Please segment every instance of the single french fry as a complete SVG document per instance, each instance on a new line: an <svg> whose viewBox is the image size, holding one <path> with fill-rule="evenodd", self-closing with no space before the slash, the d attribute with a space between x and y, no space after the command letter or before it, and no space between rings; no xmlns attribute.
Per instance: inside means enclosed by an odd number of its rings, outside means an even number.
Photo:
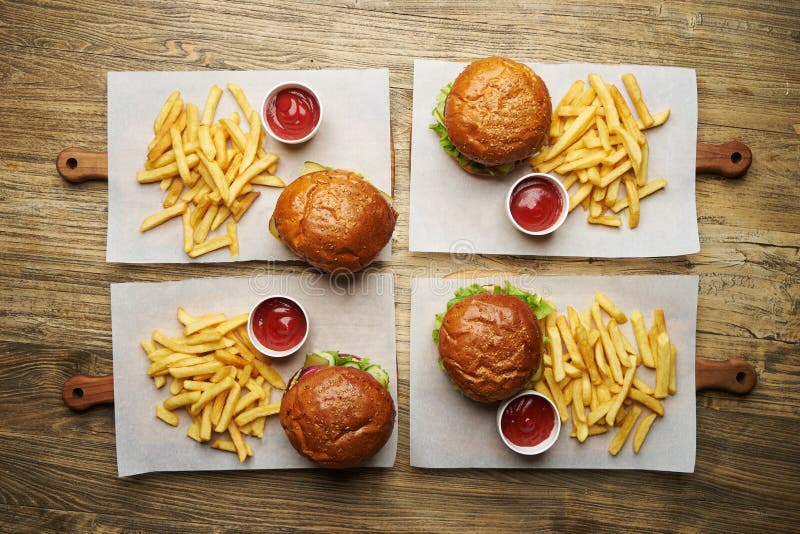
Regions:
<svg viewBox="0 0 800 534"><path fill-rule="evenodd" d="M231 257L237 257L239 254L239 244L236 224L233 222L227 222L227 235L231 242L230 249L230 253Z"/></svg>
<svg viewBox="0 0 800 534"><path fill-rule="evenodd" d="M548 388L545 380L538 380L534 385L534 390L535 390L546 397L550 400L554 402L552 394Z"/></svg>
<svg viewBox="0 0 800 534"><path fill-rule="evenodd" d="M551 327L547 329L547 334L550 339L549 347L551 355L553 372L555 380L559 382L564 379L565 375L563 354L562 351L562 341L557 327Z"/></svg>
<svg viewBox="0 0 800 534"><path fill-rule="evenodd" d="M610 85L609 90L618 112L620 120L627 131L639 145L644 144L645 138L637 124L637 122L620 91L615 85Z"/></svg>
<svg viewBox="0 0 800 534"><path fill-rule="evenodd" d="M612 440L609 449L610 453L615 456L620 452L636 422L641 414L641 410L638 406L634 406L626 415L617 433Z"/></svg>
<svg viewBox="0 0 800 534"><path fill-rule="evenodd" d="M604 188L606 187L615 180L620 177L632 168L632 164L630 159L626 158L606 173L601 173L600 180L600 187Z"/></svg>
<svg viewBox="0 0 800 534"><path fill-rule="evenodd" d="M178 96L172 103L171 107L155 135L153 140L148 146L148 151L147 161L154 162L170 147L170 141L169 130L172 125L176 123L183 110L183 100Z"/></svg>
<svg viewBox="0 0 800 534"><path fill-rule="evenodd" d="M575 418L579 421L586 423L586 415L583 400L583 394L582 379L576 379L572 381L572 391L573 413Z"/></svg>
<svg viewBox="0 0 800 534"><path fill-rule="evenodd" d="M640 212L638 192L637 186L634 180L627 177L627 175L623 179L625 185L626 197L629 209L628 222L628 226L632 229L638 227L640 216Z"/></svg>
<svg viewBox="0 0 800 534"><path fill-rule="evenodd" d="M179 174L184 184L188 185L191 180L190 171L180 134L176 127L172 126L170 129L170 133L172 145L175 155L175 160L178 168Z"/></svg>
<svg viewBox="0 0 800 534"><path fill-rule="evenodd" d="M601 103L605 112L605 119L610 131L614 131L614 129L619 128L620 123L618 114L608 87L600 76L596 74L589 74L588 79L591 86L594 90Z"/></svg>
<svg viewBox="0 0 800 534"><path fill-rule="evenodd" d="M583 200L587 198L591 192L593 187L592 183L585 183L587 184L582 184L580 188L574 193L570 196L569 209L570 212L580 205Z"/></svg>
<svg viewBox="0 0 800 534"><path fill-rule="evenodd" d="M589 106L579 115L575 119L569 127L553 146L548 149L545 158L547 160L551 160L557 156L581 137L594 121L595 113L597 109L595 106Z"/></svg>
<svg viewBox="0 0 800 534"><path fill-rule="evenodd" d="M659 178L652 181L643 186L638 188L638 196L639 200L648 196L666 187L668 182L664 178ZM629 207L629 202L627 198L621 198L612 208L613 212L617 213L623 209Z"/></svg>
<svg viewBox="0 0 800 534"><path fill-rule="evenodd" d="M176 378L184 378L191 377L207 373L213 373L223 365L218 362L207 362L201 364L183 367L174 367L169 369L169 374Z"/></svg>
<svg viewBox="0 0 800 534"><path fill-rule="evenodd" d="M217 85L213 85L210 89L205 104L200 124L209 126L213 124L217 106L223 91Z"/></svg>
<svg viewBox="0 0 800 534"><path fill-rule="evenodd" d="M598 341L596 341L593 346L594 346L594 351L595 361L597 365L598 369L601 374L609 379L613 380L613 377L605 356L602 343Z"/></svg>
<svg viewBox="0 0 800 534"><path fill-rule="evenodd" d="M212 135L212 140L215 147L215 157L219 166L223 171L227 168L229 164L225 133L224 128L217 128Z"/></svg>
<svg viewBox="0 0 800 534"><path fill-rule="evenodd" d="M243 113L244 117L249 117L252 112L254 111L249 102L241 87L237 84L233 83L228 83L227 88L234 98Z"/></svg>
<svg viewBox="0 0 800 534"><path fill-rule="evenodd" d="M235 222L239 221L257 198L260 196L260 192L253 191L239 198L231 207Z"/></svg>
<svg viewBox="0 0 800 534"><path fill-rule="evenodd" d="M174 103L180 96L180 91L175 91L169 95L164 104L156 116L154 121L153 130L154 134L158 133L166 119L172 109Z"/></svg>
<svg viewBox="0 0 800 534"><path fill-rule="evenodd" d="M584 362L574 338L570 327L565 316L559 315L556 320L556 324L567 349L572 365L580 369L586 369L586 363Z"/></svg>
<svg viewBox="0 0 800 534"><path fill-rule="evenodd" d="M145 218L140 226L140 231L143 232L147 231L177 216L181 216L187 207L186 203L180 202L170 207L162 210Z"/></svg>
<svg viewBox="0 0 800 534"><path fill-rule="evenodd" d="M559 387L557 382L554 377L552 369L548 368L545 368L544 375L545 380L553 398L553 400L558 410L561 421L563 424L567 421L569 417L566 404L563 396L562 391Z"/></svg>
<svg viewBox="0 0 800 534"><path fill-rule="evenodd" d="M235 447L240 463L245 461L247 457L247 450L238 426L235 422L231 421L227 428Z"/></svg>
<svg viewBox="0 0 800 534"><path fill-rule="evenodd" d="M631 322L638 348L644 365L651 368L655 368L655 362L648 339L643 317L639 310L634 310L631 315Z"/></svg>
<svg viewBox="0 0 800 534"><path fill-rule="evenodd" d="M630 366L627 370L624 377L621 390L614 398L611 407L606 415L606 422L610 425L614 425L618 413L621 407L623 402L627 397L631 388L632 381L636 371L635 366Z"/></svg>
<svg viewBox="0 0 800 534"><path fill-rule="evenodd" d="M193 245L193 228L190 221L191 217L191 212L187 209L185 209L182 214L183 230L183 236L184 250L187 254L190 251Z"/></svg>
<svg viewBox="0 0 800 534"><path fill-rule="evenodd" d="M670 361L669 365L670 371L669 375L668 392L670 395L674 395L677 391L677 365L676 356L677 358L676 348L674 344L670 343Z"/></svg>
<svg viewBox="0 0 800 534"><path fill-rule="evenodd" d="M156 416L163 421L168 424L172 426L177 426L179 422L179 418L178 415L164 408L162 404L158 404L156 407Z"/></svg>
<svg viewBox="0 0 800 534"><path fill-rule="evenodd" d="M237 403L241 393L241 387L231 377L232 384L220 416L219 422L217 424L214 429L217 432L223 432L228 429L232 421L233 411Z"/></svg>
<svg viewBox="0 0 800 534"><path fill-rule="evenodd" d="M252 185L256 185L274 187L285 187L285 183L280 177L268 174L259 174L250 180L249 183Z"/></svg>
<svg viewBox="0 0 800 534"><path fill-rule="evenodd" d="M592 304L591 309L592 318L600 334L600 339L603 346L603 350L608 362L614 381L621 384L623 383L623 376L619 359L601 316L599 303L595 300Z"/></svg>
<svg viewBox="0 0 800 534"><path fill-rule="evenodd" d="M269 165L275 161L274 157L269 156L259 159L246 166L246 161L244 158L240 167L240 174L230 186L229 197L229 202L233 202L239 195L245 185L267 169Z"/></svg>
<svg viewBox="0 0 800 534"><path fill-rule="evenodd" d="M609 398L609 399L605 401L601 401L595 409L591 410L587 417L587 424L593 425L605 417L611 407L613 403L613 400Z"/></svg>
<svg viewBox="0 0 800 534"><path fill-rule="evenodd" d="M622 341L622 335L620 330L616 321L612 317L607 324L607 330L613 346L622 366L627 367L637 364L636 363L634 358L632 364L630 359L625 356L628 354Z"/></svg>
<svg viewBox="0 0 800 534"><path fill-rule="evenodd" d="M168 208L174 206L178 201L184 185L182 181L178 179L171 179L171 183L167 191L167 195L166 195L162 204L162 208Z"/></svg>
<svg viewBox="0 0 800 534"><path fill-rule="evenodd" d="M261 124L258 115L255 111L251 111L248 115L244 115L250 124L250 129L246 137L245 147L243 151L243 157L242 164L240 168L240 174L252 164L255 158L262 130Z"/></svg>
<svg viewBox="0 0 800 534"><path fill-rule="evenodd" d="M240 426L249 423L257 418L277 414L280 410L280 403L272 403L250 409L241 413L236 417L235 422Z"/></svg>
<svg viewBox="0 0 800 534"><path fill-rule="evenodd" d="M658 399L666 398L668 394L670 370L670 342L667 333L660 333L656 338L658 350L658 358L656 370L656 384L654 390L654 397Z"/></svg>
<svg viewBox="0 0 800 534"><path fill-rule="evenodd" d="M207 159L211 160L216 157L216 146L215 146L211 135L210 126L207 124L201 123L198 128L198 139L200 147L198 154L204 154Z"/></svg>
<svg viewBox="0 0 800 534"><path fill-rule="evenodd" d="M661 125L666 122L670 115L670 109L668 108L654 115L653 116L653 124L646 128L653 128Z"/></svg>
<svg viewBox="0 0 800 534"><path fill-rule="evenodd" d="M639 451L646 438L653 423L656 417L656 414L650 414L645 416L639 424L636 429L633 440L633 450L636 455Z"/></svg>
<svg viewBox="0 0 800 534"><path fill-rule="evenodd" d="M270 366L261 360L257 358L251 361L255 368L273 388L284 390L286 389L286 385L280 375Z"/></svg>
<svg viewBox="0 0 800 534"><path fill-rule="evenodd" d="M201 397L201 391L192 391L190 392L176 394L166 399L163 403L164 408L170 411L194 403Z"/></svg>
<svg viewBox="0 0 800 534"><path fill-rule="evenodd" d="M664 406L660 401L636 388L631 388L628 394L629 398L640 403L662 417L664 414Z"/></svg>
<svg viewBox="0 0 800 534"><path fill-rule="evenodd" d="M138 171L136 174L137 181L142 184L159 182L163 179L180 175L176 161L163 166L143 171ZM199 159L196 154L191 154L186 157L187 164L191 169L199 163Z"/></svg>
<svg viewBox="0 0 800 534"><path fill-rule="evenodd" d="M649 127L653 125L654 121L653 117L643 100L642 93L637 80L634 75L630 73L622 74L622 80L628 94L632 101L642 123L645 127Z"/></svg>
<svg viewBox="0 0 800 534"><path fill-rule="evenodd" d="M637 187L643 187L647 183L649 168L649 144L646 139L645 139L641 146L642 159L639 167L635 169L636 183Z"/></svg>
<svg viewBox="0 0 800 534"><path fill-rule="evenodd" d="M633 387L639 390L643 393L652 396L654 392L652 387L637 376L635 375L633 379L632 386Z"/></svg>
<svg viewBox="0 0 800 534"><path fill-rule="evenodd" d="M195 258L208 253L231 245L231 239L226 235L224 236L217 236L197 245L190 251L189 256Z"/></svg>

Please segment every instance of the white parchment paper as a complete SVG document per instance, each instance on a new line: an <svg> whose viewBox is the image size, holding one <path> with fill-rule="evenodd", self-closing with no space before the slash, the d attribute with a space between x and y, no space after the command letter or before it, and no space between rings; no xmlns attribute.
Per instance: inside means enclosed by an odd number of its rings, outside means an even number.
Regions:
<svg viewBox="0 0 800 534"><path fill-rule="evenodd" d="M442 312L456 289L476 281L482 283L503 281L507 278L473 280L413 279L412 286L410 381L410 424L411 466L430 468L562 468L633 469L693 472L695 463L696 429L695 396L695 342L698 276L543 276L508 278L514 285L550 298L562 314L570 304L581 312L590 307L596 290L601 290L628 315L635 309L642 311L648 328L652 322L652 310L663 307L670 339L677 347L677 393L664 400L665 416L656 419L638 455L633 454L631 437L616 458L608 454L608 447L617 429L602 435L589 437L583 444L570 437L571 421L562 427L559 439L552 449L539 456L528 457L514 453L504 445L497 431L496 414L498 404L484 405L462 396L438 367L438 350L431 337L435 314ZM656 382L651 370L641 367L636 375L652 385ZM629 321L620 328L635 346L635 341Z"/></svg>
<svg viewBox="0 0 800 534"><path fill-rule="evenodd" d="M185 102L196 103L201 114L211 85L216 84L224 90L217 109L216 118L227 117L234 111L241 112L225 85L230 82L240 84L254 109L259 110L264 96L277 82L296 81L306 83L317 92L323 107L322 123L314 139L300 145L284 145L267 136L265 148L281 157L276 174L288 184L297 177L304 161L309 160L329 166L356 170L385 192L391 192L391 164L388 69L368 70L265 71L237 72L216 71L196 72L108 72L108 149L109 195L107 261L129 263L174 263L261 260L298 260L290 250L268 233L267 224L282 189L254 185L261 195L238 224L240 251L238 258L231 258L226 247L192 260L182 250L182 225L178 218L142 234L138 228L145 217L160 210L165 193L155 184L138 184L134 174L141 169L147 154L147 145L153 137L152 125L156 115L170 93L179 89ZM388 244L376 259L385 260L390 258L392 248ZM249 129L243 116L240 123L245 132ZM224 231L224 225L211 236Z"/></svg>
<svg viewBox="0 0 800 534"><path fill-rule="evenodd" d="M253 449L255 455L242 464L235 455L211 449L208 443L200 444L185 436L191 420L184 410L179 410L180 423L177 428L167 425L155 417L155 406L169 396L167 386L157 391L146 372L149 362L140 345L140 340L149 338L155 328L170 336L179 336L182 328L175 315L179 306L196 315L223 312L231 316L248 311L263 297L274 294L289 295L302 303L308 314L310 329L307 341L295 355L281 359L273 359L273 365L287 383L294 372L302 366L305 354L315 348L337 350L368 358L384 367L390 375L390 393L397 403L397 387L393 279L391 274L370 273L347 283L319 275L281 276L260 275L249 278L198 279L172 282L111 284L116 442L119 477L155 471L303 468L315 466L292 448L280 425L277 415L268 417L263 439L244 436ZM390 467L394 465L397 446L397 423L392 437L378 454L364 465L375 467ZM272 391L271 402L279 402L282 392Z"/></svg>
<svg viewBox="0 0 800 534"><path fill-rule="evenodd" d="M440 147L437 134L428 128L434 120L431 114L440 89L460 73L466 63L423 60L416 60L414 64L409 245L410 251L433 252L471 251L475 253L550 256L611 257L649 257L683 255L699 251L695 198L695 171L697 116L697 92L695 70L682 68L624 65L528 63L547 84L554 108L575 79L587 80L588 73L599 73L607 83L615 83L627 98L621 79L622 73L633 72L638 79L647 105L653 114L669 107L672 111L666 124L646 132L650 148L649 173L651 179L662 177L668 180L668 187L641 201L640 226L634 230L627 229L627 215L623 213L623 228L617 229L587 224L586 214L579 206L559 230L548 237L527 236L516 230L507 218L504 203L508 190L516 179L532 170L527 163L505 178L478 177L466 173Z"/></svg>

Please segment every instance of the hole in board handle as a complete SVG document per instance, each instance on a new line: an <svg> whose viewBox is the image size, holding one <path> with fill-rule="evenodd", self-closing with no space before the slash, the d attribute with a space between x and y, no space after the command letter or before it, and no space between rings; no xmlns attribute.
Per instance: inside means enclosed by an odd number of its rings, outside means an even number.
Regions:
<svg viewBox="0 0 800 534"><path fill-rule="evenodd" d="M82 388L75 388L72 390L72 394L73 398L79 399L82 398L84 393Z"/></svg>
<svg viewBox="0 0 800 534"><path fill-rule="evenodd" d="M78 165L78 163L77 159L73 157L74 158L67 158L66 163L67 167L71 169L75 169Z"/></svg>
<svg viewBox="0 0 800 534"><path fill-rule="evenodd" d="M746 378L746 373L743 371L741 371L736 374L736 380L738 383L742 383L744 382Z"/></svg>
<svg viewBox="0 0 800 534"><path fill-rule="evenodd" d="M739 152L735 152L731 154L731 162L735 164L739 163L742 159L742 154Z"/></svg>

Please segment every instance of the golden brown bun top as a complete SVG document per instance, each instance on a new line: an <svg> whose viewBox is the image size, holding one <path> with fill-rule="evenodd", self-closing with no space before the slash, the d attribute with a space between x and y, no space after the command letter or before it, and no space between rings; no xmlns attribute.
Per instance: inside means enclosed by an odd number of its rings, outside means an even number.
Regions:
<svg viewBox="0 0 800 534"><path fill-rule="evenodd" d="M445 313L439 334L439 353L449 377L466 396L481 402L492 402L506 399L521 391L538 369L542 351L542 334L532 310L519 298L505 294L481 293L457 302Z"/></svg>
<svg viewBox="0 0 800 534"><path fill-rule="evenodd" d="M359 464L373 456L385 445L392 433L396 414L393 400L385 387L369 374L358 369L338 366L322 368L302 378L283 395L280 410L280 422L293 447L301 454L320 465L337 468L350 467Z"/></svg>
<svg viewBox="0 0 800 534"><path fill-rule="evenodd" d="M505 58L492 57L475 61L467 66L455 80L446 101L444 116L448 136L457 149L467 158L488 165L497 165L530 157L543 145L548 135L552 112L550 96L545 84L528 66Z"/></svg>
<svg viewBox="0 0 800 534"><path fill-rule="evenodd" d="M328 271L340 269L355 271L367 266L391 238L397 217L397 213L377 189L353 172L344 170L312 172L298 178L285 188L278 199L273 215L277 231L287 246L313 266Z"/></svg>

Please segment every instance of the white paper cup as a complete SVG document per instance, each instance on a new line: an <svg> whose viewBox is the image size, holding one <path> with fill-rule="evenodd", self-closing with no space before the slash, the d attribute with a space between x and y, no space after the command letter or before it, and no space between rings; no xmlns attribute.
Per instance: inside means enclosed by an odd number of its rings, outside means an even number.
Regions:
<svg viewBox="0 0 800 534"><path fill-rule="evenodd" d="M496 418L497 422L497 430L506 446L515 452L525 455L538 455L550 449L557 441L560 433L561 425L561 421L556 407L552 401L545 396L534 390L526 390L503 402L498 409ZM509 440L504 434L501 427L502 416L509 404L515 400L525 396L534 396L543 398L551 408L553 412L555 422L550 434L547 438L535 445L529 447L516 445Z"/></svg>
<svg viewBox="0 0 800 534"><path fill-rule="evenodd" d="M285 295L272 295L261 300L253 306L248 317L247 328L248 335L251 342L258 351L271 357L280 358L292 355L306 342L311 326L308 315L303 307L297 300ZM277 351L269 348L262 344L254 333L253 328L253 323L256 310L265 302L274 299L283 299L291 302L299 308L306 321L306 328L304 336L297 344L290 348L282 351Z"/></svg>
<svg viewBox="0 0 800 534"><path fill-rule="evenodd" d="M262 102L260 116L263 127L270 136L277 141L286 144L301 144L313 138L322 122L323 118L323 105L317 93L310 87L304 83L290 81L281 83L276 85L267 93ZM272 130L266 117L267 106L273 97L276 97L281 90L296 88L305 90L313 97L317 104L319 111L319 118L313 129L304 137L297 139L287 139L282 137L277 133Z"/></svg>
<svg viewBox="0 0 800 534"><path fill-rule="evenodd" d="M509 190L506 197L505 207L506 213L513 226L519 231L528 235L537 236L547 235L556 231L564 222L569 212L569 195L566 189L560 180L551 175L543 173L531 173L522 177L513 184ZM561 196L562 204L562 211L554 224L549 227L539 231L535 231L529 230L521 226L514 218L511 212L511 203L514 192L527 181L539 178L553 184Z"/></svg>

